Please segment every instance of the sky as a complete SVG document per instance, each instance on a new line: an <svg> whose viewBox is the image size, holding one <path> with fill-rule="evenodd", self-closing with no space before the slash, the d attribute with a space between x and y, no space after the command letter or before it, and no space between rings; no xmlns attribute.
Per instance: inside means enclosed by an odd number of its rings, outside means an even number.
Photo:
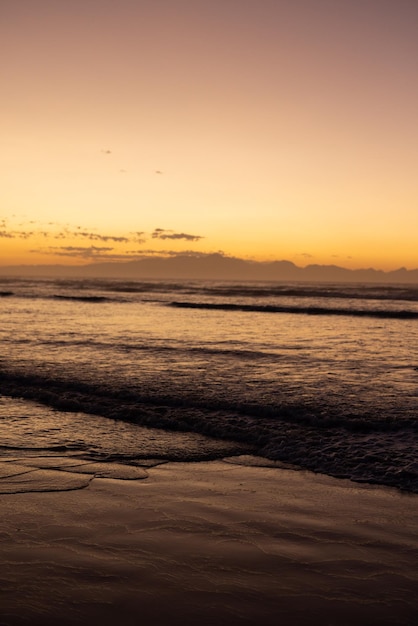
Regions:
<svg viewBox="0 0 418 626"><path fill-rule="evenodd" d="M77 264L107 260L121 261L151 255L174 255L186 251L198 254L215 253L260 261L287 259L302 266L312 263L335 264L349 268L373 267L385 270L418 267L418 1L412 0L81 0L0 0L0 76L3 87L1 101L0 264Z"/></svg>

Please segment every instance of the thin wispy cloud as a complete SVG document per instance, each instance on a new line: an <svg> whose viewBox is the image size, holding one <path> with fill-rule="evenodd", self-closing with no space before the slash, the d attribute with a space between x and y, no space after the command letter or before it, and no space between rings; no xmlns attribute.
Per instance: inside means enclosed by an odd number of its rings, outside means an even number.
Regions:
<svg viewBox="0 0 418 626"><path fill-rule="evenodd" d="M158 256L161 257L181 257L185 256L196 257L200 257L209 256L215 254L211 252L204 252L187 249L183 250L161 249L156 249L148 248L134 251L130 251L130 253L143 256L142 257ZM224 256L224 253L219 251L215 253L223 256Z"/></svg>
<svg viewBox="0 0 418 626"><path fill-rule="evenodd" d="M41 253L46 255L50 255L62 257L68 257L73 259L86 260L91 262L104 261L126 261L141 260L150 256L149 251L137 250L129 250L117 253L113 247L99 246L91 246L87 247L77 246L50 246L45 248L31 250L32 253ZM154 254L158 254L157 250Z"/></svg>
<svg viewBox="0 0 418 626"><path fill-rule="evenodd" d="M110 241L118 243L128 243L130 240L130 238L123 236L101 235L101 234L83 231L76 231L72 233L71 232L72 236L85 238L94 241L99 241L108 242Z"/></svg>
<svg viewBox="0 0 418 626"><path fill-rule="evenodd" d="M87 247L67 246L50 246L45 249L31 250L31 252L48 254L52 254L60 256L84 258L88 259L95 258L99 256L101 257L107 253L112 251L113 247L107 247L91 246Z"/></svg>
<svg viewBox="0 0 418 626"><path fill-rule="evenodd" d="M3 229L0 233L0 237L14 239L27 239L31 237L35 234L34 231L23 231L9 230L5 230Z"/></svg>
<svg viewBox="0 0 418 626"><path fill-rule="evenodd" d="M144 231L138 231L136 232L132 232L130 233L131 237L130 241L139 244L145 243L147 241L148 237Z"/></svg>
<svg viewBox="0 0 418 626"><path fill-rule="evenodd" d="M203 238L202 236L185 233L178 233L173 231L160 228L156 228L152 234L152 239L171 240L179 240L194 241L198 241Z"/></svg>

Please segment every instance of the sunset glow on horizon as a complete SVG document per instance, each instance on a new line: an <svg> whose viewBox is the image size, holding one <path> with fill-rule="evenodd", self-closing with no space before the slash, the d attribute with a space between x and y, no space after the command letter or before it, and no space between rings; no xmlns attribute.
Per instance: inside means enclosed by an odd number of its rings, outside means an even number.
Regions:
<svg viewBox="0 0 418 626"><path fill-rule="evenodd" d="M418 267L418 135L417 114L418 4L411 0L284 0L204 2L200 0L118 1L5 0L0 9L1 64L3 85L0 208L0 264L78 264L100 260L121 261L152 255L174 255L181 252L214 253L254 260L288 259L298 265L334 264L349 268L373 267L385 270Z"/></svg>

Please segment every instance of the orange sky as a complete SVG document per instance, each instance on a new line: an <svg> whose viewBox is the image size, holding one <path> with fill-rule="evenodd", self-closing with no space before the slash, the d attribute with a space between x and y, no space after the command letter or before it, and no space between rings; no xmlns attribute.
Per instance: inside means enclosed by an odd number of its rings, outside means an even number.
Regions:
<svg viewBox="0 0 418 626"><path fill-rule="evenodd" d="M253 259L288 259L298 264L333 263L347 267L418 268L418 114L418 3L413 0L159 0L152 2L136 0L3 0L0 5L1 79L4 87L1 102L0 263L82 263L91 260L134 258L139 255L188 250L223 253Z"/></svg>

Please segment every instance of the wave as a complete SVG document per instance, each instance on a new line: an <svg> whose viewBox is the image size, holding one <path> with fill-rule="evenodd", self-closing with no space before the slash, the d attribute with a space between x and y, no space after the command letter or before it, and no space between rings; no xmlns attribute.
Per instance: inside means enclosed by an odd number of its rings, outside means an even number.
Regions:
<svg viewBox="0 0 418 626"><path fill-rule="evenodd" d="M226 349L205 347L196 347L190 346L186 347L165 345L135 344L120 344L116 347L123 352L133 352L140 351L158 353L173 353L177 355L187 355L217 356L235 359L252 360L273 359L277 360L281 357L278 353L256 350L235 349L231 348ZM299 346L294 347L282 346L287 351L302 350ZM105 346L113 350L116 348L113 344L100 344L102 347Z"/></svg>
<svg viewBox="0 0 418 626"><path fill-rule="evenodd" d="M229 303L213 303L201 302L179 301L172 301L167 305L176 308L205 309L212 310L251 312L274 313L300 314L311 315L327 315L382 318L407 319L418 319L418 311L404 309L400 310L382 309L363 309L341 308L333 308L314 306L309 306L305 307L286 305L253 305Z"/></svg>
<svg viewBox="0 0 418 626"><path fill-rule="evenodd" d="M195 347L191 346L186 347L170 345L162 345L146 343L119 343L99 341L95 339L50 339L4 337L3 343L11 343L15 345L27 345L46 346L54 348L63 348L78 347L103 351L113 351L125 353L136 352L141 352L157 354L170 353L187 356L191 354L206 356L217 356L235 359L249 360L253 361L266 359L269 360L273 359L276 361L282 357L280 353L257 350L250 350L230 348L215 348L200 346ZM289 352L297 352L303 350L303 347L296 345L282 345L279 350Z"/></svg>
<svg viewBox="0 0 418 626"><path fill-rule="evenodd" d="M263 422L266 427L280 422L313 427L319 429L337 428L365 433L374 432L396 432L407 428L418 433L418 421L415 416L402 416L402 418L388 414L384 416L368 413L366 409L360 414L341 415L333 412L324 410L324 406L290 400L286 403L281 400L277 405L223 398L219 399L198 396L185 393L180 396L167 390L150 391L108 380L98 381L61 377L54 378L47 374L38 373L34 374L21 371L0 371L0 392L5 395L35 400L61 410L79 411L148 425L145 407L165 407L171 409L197 410L205 412L215 412L225 415L239 415ZM163 418L159 426L170 426Z"/></svg>
<svg viewBox="0 0 418 626"><path fill-rule="evenodd" d="M97 295L88 295L46 294L41 292L35 293L20 293L9 291L11 292L0 292L0 297L12 297L20 299L33 300L50 300L73 301L92 303L114 302L121 303L126 302L126 299Z"/></svg>
<svg viewBox="0 0 418 626"><path fill-rule="evenodd" d="M64 453L74 451L79 452L84 449L87 451L88 450L87 446L84 446L78 442L73 444L70 443L66 444L48 445L30 446L10 445L6 445L0 444L0 450L9 451L16 451L30 453L40 453L38 452L47 453Z"/></svg>
<svg viewBox="0 0 418 626"><path fill-rule="evenodd" d="M111 302L116 300L105 296L85 296L65 295L55 294L50 297L54 299L65 300L76 301L96 303L100 303L108 301Z"/></svg>
<svg viewBox="0 0 418 626"><path fill-rule="evenodd" d="M374 284L291 283L259 282L197 281L153 281L101 279L12 279L0 278L0 286L4 288L0 295L33 298L58 297L65 299L84 300L94 302L108 298L112 301L127 301L141 299L147 294L161 294L166 298L172 298L176 293L178 297L199 296L227 299L246 298L250 300L263 298L276 300L282 298L308 299L390 301L418 302L418 287L413 285ZM122 295L121 299L111 297L113 293ZM57 296L51 296L51 289L56 290ZM104 291L110 296L102 295ZM124 299L122 294L127 294Z"/></svg>
<svg viewBox="0 0 418 626"><path fill-rule="evenodd" d="M64 288L72 287L81 289L90 288L97 288L105 291L123 293L182 293L233 298L256 298L287 297L345 299L377 300L418 302L418 288L412 285L372 284L295 283L253 282L207 281L203 280L197 281L133 281L97 279L86 281L62 281L58 284Z"/></svg>
<svg viewBox="0 0 418 626"><path fill-rule="evenodd" d="M302 283L290 286L285 284L259 284L245 283L243 284L229 284L201 286L194 285L190 292L216 296L231 297L245 297L252 298L291 297L313 299L319 298L336 299L347 299L397 301L418 302L418 287L408 286L381 285L377 286L366 284L356 285L308 284Z"/></svg>
<svg viewBox="0 0 418 626"><path fill-rule="evenodd" d="M81 380L26 373L21 371L0 371L0 390L3 395L39 402L58 411L81 413L88 419L88 414L129 422L142 426L180 432L192 432L248 446L259 456L339 477L388 485L418 493L418 465L416 461L416 452L418 445L418 419L411 417L399 419L390 412L385 416L362 414L342 416L323 406L292 399L274 406L229 400L225 398L211 399L185 393L180 396L161 390L157 393L133 386L118 384L111 380Z"/></svg>

